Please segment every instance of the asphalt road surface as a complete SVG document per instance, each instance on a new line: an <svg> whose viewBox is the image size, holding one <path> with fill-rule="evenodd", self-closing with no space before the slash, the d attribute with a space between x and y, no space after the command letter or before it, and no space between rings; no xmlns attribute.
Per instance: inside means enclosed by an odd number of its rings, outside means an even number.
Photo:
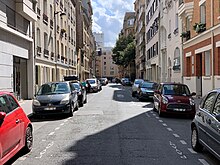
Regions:
<svg viewBox="0 0 220 165"><path fill-rule="evenodd" d="M73 116L68 118L64 116L54 116L43 118L38 118L30 117L34 127L34 145L32 151L26 155L18 154L8 162L8 164L21 165L110 165L219 165L220 162L206 150L200 154L193 151L190 145L190 126L191 120L183 117L175 116L159 117L157 113L152 110L153 106L151 102L140 102L135 98L131 98L131 87L127 87L117 84L109 84L103 87L103 90L97 93L88 94L88 103L75 112Z"/></svg>

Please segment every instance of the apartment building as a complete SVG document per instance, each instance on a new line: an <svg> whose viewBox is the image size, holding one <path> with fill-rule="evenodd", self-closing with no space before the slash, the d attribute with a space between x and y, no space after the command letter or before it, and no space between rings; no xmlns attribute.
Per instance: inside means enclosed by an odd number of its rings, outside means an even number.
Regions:
<svg viewBox="0 0 220 165"><path fill-rule="evenodd" d="M101 57L104 46L104 34L102 33L94 32L93 34L95 38L96 48L95 63L95 76L99 78L102 77L101 66Z"/></svg>
<svg viewBox="0 0 220 165"><path fill-rule="evenodd" d="M66 0L44 0L42 1L38 1L37 8L37 21L34 28L35 40L35 77L36 91L38 90L39 86L46 82L53 81L59 81L63 80L63 76L68 75L76 75L77 58L76 49L76 12L75 5L74 1Z"/></svg>
<svg viewBox="0 0 220 165"><path fill-rule="evenodd" d="M180 17L182 21L182 31L181 35L183 42L183 74L184 82L190 86L191 91L196 91L197 95L204 96L209 90L220 87L220 1L214 0L179 0L179 7L178 12Z"/></svg>
<svg viewBox="0 0 220 165"><path fill-rule="evenodd" d="M139 78L146 79L146 64L145 47L145 0L137 0L134 2L135 18L135 26L134 30L135 32L136 50L136 56L135 60L136 68L136 77Z"/></svg>
<svg viewBox="0 0 220 165"><path fill-rule="evenodd" d="M32 32L34 22L37 20L36 9L36 1L29 0L21 1L0 1L0 55L0 91L6 91L13 92L18 99L23 99L32 98L34 91L34 54L33 30Z"/></svg>
<svg viewBox="0 0 220 165"><path fill-rule="evenodd" d="M92 36L92 17L93 13L92 9L91 2L90 0L84 0L80 1L76 1L76 12L77 24L76 35L77 39L76 44L76 49L78 57L77 70L77 74L80 79L80 80L84 80L90 77L91 75L91 70L89 61L94 53L94 46L90 46L92 45L96 45L92 42L94 42L94 40Z"/></svg>
<svg viewBox="0 0 220 165"><path fill-rule="evenodd" d="M161 61L159 57L159 32L158 34L159 26L159 8L160 0L147 0L146 3L146 28L145 26L146 32L146 57L146 78L149 80L157 82L160 82L160 78L161 72L160 63Z"/></svg>
<svg viewBox="0 0 220 165"><path fill-rule="evenodd" d="M168 0L161 0L160 3L160 8L159 6L160 11L159 26L160 24L159 31L159 54L161 73L160 77L161 76L160 80L163 82L182 82L182 70L183 72L182 65L182 42L179 31L179 25L180 19L178 15L179 2L178 1ZM155 1L155 5L156 7L156 3Z"/></svg>

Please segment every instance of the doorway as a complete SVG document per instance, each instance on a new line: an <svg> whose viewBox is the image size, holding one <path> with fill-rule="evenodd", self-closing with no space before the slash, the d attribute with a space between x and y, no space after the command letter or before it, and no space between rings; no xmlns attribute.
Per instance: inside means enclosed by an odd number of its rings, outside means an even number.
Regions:
<svg viewBox="0 0 220 165"><path fill-rule="evenodd" d="M202 65L203 67L202 62L202 53L198 54L196 54L196 92L197 96L202 96Z"/></svg>

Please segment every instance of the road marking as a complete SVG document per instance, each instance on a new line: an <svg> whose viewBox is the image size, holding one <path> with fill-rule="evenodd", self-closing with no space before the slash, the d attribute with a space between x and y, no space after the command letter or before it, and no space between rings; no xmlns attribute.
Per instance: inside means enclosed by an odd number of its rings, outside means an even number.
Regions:
<svg viewBox="0 0 220 165"><path fill-rule="evenodd" d="M52 132L49 134L50 136L54 134L56 132Z"/></svg>
<svg viewBox="0 0 220 165"><path fill-rule="evenodd" d="M63 126L64 124L65 123L61 123L60 126Z"/></svg>
<svg viewBox="0 0 220 165"><path fill-rule="evenodd" d="M162 123L164 124L162 125L166 127L168 125L164 123Z"/></svg>
<svg viewBox="0 0 220 165"><path fill-rule="evenodd" d="M173 142L169 141L170 145L174 150L175 148L176 153L179 155L181 159L187 159L186 155L184 155L182 151L177 148L177 147Z"/></svg>
<svg viewBox="0 0 220 165"><path fill-rule="evenodd" d="M173 131L171 128L167 128L168 131Z"/></svg>
<svg viewBox="0 0 220 165"><path fill-rule="evenodd" d="M196 154L198 153L191 148L188 148L189 151L194 154Z"/></svg>
<svg viewBox="0 0 220 165"><path fill-rule="evenodd" d="M150 117L150 115L146 113L145 113L147 117Z"/></svg>
<svg viewBox="0 0 220 165"><path fill-rule="evenodd" d="M17 160L23 161L28 157L21 157Z"/></svg>
<svg viewBox="0 0 220 165"><path fill-rule="evenodd" d="M209 165L209 164L206 160L202 159L197 159L204 165Z"/></svg>
<svg viewBox="0 0 220 165"><path fill-rule="evenodd" d="M173 134L173 136L177 138L180 137L178 134Z"/></svg>
<svg viewBox="0 0 220 165"><path fill-rule="evenodd" d="M149 112L152 113L153 113L153 111Z"/></svg>
<svg viewBox="0 0 220 165"><path fill-rule="evenodd" d="M164 121L162 120L157 120L162 123Z"/></svg>
<svg viewBox="0 0 220 165"><path fill-rule="evenodd" d="M44 150L39 153L41 154L37 157L34 158L42 158L42 156L46 153L47 149L48 149L53 146L54 142L52 140L52 142L48 144Z"/></svg>
<svg viewBox="0 0 220 165"><path fill-rule="evenodd" d="M153 114L153 116L156 116L156 114Z"/></svg>
<svg viewBox="0 0 220 165"><path fill-rule="evenodd" d="M59 130L60 128L61 127L57 127L56 129L55 127L55 130Z"/></svg>
<svg viewBox="0 0 220 165"><path fill-rule="evenodd" d="M159 117L156 117L156 119L159 119Z"/></svg>
<svg viewBox="0 0 220 165"><path fill-rule="evenodd" d="M181 143L185 145L187 144L184 140L180 140L180 144Z"/></svg>

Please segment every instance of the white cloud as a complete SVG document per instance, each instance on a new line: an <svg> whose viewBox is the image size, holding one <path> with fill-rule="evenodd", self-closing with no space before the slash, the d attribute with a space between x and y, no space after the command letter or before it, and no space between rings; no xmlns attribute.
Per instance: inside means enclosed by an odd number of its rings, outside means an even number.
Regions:
<svg viewBox="0 0 220 165"><path fill-rule="evenodd" d="M133 11L133 6L134 0L104 0L91 0L92 4L93 12L93 31L96 32L103 32L104 34L105 46L114 46L119 33L121 32L125 12L128 12Z"/></svg>

